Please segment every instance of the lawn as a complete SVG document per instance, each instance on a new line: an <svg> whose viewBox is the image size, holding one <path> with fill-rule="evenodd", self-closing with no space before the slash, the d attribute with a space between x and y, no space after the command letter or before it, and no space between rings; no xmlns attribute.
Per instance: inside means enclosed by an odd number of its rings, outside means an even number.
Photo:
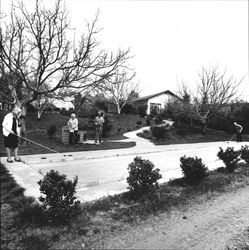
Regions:
<svg viewBox="0 0 249 250"><path fill-rule="evenodd" d="M126 138L122 135L126 132L135 129L137 125L137 121L142 121L145 125L145 119L141 118L137 115L122 115L118 117L112 116L112 128L111 130L104 139L104 143L100 145L87 144L80 144L76 147L72 145L66 145L61 143L61 131L62 127L66 125L69 118L58 113L47 112L42 115L41 119L38 120L35 112L29 112L26 119L27 134L27 138L32 140L36 142L59 152L89 151L90 150L104 150L111 149L126 148L135 146L135 142L125 142L115 141ZM34 144L28 143L25 146L23 145L20 146L20 155L29 154L34 154L51 153L46 149L42 148ZM56 135L54 139L49 139L47 133L47 129L52 125L56 125L57 129ZM79 128L86 127L93 120L89 118L79 118ZM92 129L87 130L88 135L88 139L93 139L96 132ZM5 149L1 146L0 151L0 156L5 156ZM0 123L2 123L4 113L0 111ZM3 145L3 137L4 136L0 135L0 146Z"/></svg>
<svg viewBox="0 0 249 250"><path fill-rule="evenodd" d="M148 130L142 133L141 133L137 135L152 141L155 145L162 145L177 144L192 143L207 142L226 141L230 140L233 135L232 141L236 141L236 136L232 134L229 134L223 131L219 131L210 129L207 129L205 134L201 133L201 131L199 127L192 126L188 125L182 125L184 124L180 125L174 125L169 129L167 131L164 135L164 139L159 139L153 138L150 131ZM248 141L249 141L249 135L243 135L243 140Z"/></svg>
<svg viewBox="0 0 249 250"><path fill-rule="evenodd" d="M211 171L208 175L201 183L196 186L191 186L185 183L183 179L176 179L161 185L157 196L152 199L144 201L131 201L127 192L119 195L106 197L95 202L82 204L79 214L67 224L63 225L54 225L48 222L42 220L39 206L33 204L34 200L23 195L23 188L17 185L13 178L2 164L0 167L1 191L1 249L72 249L95 248L101 248L101 242L112 235L144 222L152 216L162 213L169 213L175 209L187 209L190 204L204 202L222 193L231 191L249 184L249 168L247 164L240 164L235 172L231 174L223 173L216 171Z"/></svg>

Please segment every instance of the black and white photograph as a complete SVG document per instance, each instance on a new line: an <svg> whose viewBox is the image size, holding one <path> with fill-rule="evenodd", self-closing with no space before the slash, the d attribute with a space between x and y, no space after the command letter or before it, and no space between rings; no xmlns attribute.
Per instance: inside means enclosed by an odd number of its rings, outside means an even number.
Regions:
<svg viewBox="0 0 249 250"><path fill-rule="evenodd" d="M249 249L249 44L249 2L245 0L0 0L0 173L1 195L1 249L45 250L50 249L99 249L236 250Z"/></svg>

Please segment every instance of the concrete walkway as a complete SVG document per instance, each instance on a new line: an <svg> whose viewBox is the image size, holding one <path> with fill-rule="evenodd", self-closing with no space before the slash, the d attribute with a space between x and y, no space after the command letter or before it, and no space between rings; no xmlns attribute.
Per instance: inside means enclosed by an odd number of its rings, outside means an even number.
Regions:
<svg viewBox="0 0 249 250"><path fill-rule="evenodd" d="M129 163L137 156L151 160L160 171L162 175L160 182L165 182L172 178L176 178L182 176L179 164L179 158L184 155L201 157L209 169L213 169L223 165L223 163L217 159L217 153L220 147L225 148L229 146L235 147L235 149L239 149L242 145L249 144L248 142L239 143L233 142L218 142L204 143L182 144L156 146L148 140L136 136L137 133L149 128L145 127L139 130L130 132L124 135L128 138L122 141L136 141L136 147L111 150L88 151L65 153L51 154L29 155L22 156L23 163L7 163L6 158L1 157L1 162L6 166L13 175L17 182L26 189L26 195L37 197L40 196L38 181L43 178L46 173L52 169L57 170L61 173L65 174L71 179L78 175L77 196L83 201L90 201L108 195L113 195L125 191L127 187L126 178L128 174L127 168Z"/></svg>

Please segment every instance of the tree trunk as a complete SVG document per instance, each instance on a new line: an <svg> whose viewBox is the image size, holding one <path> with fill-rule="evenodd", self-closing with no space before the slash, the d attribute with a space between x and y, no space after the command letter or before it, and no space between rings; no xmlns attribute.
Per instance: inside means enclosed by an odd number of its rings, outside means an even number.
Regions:
<svg viewBox="0 0 249 250"><path fill-rule="evenodd" d="M27 137L26 123L25 120L27 113L27 108L25 104L22 106L22 114L23 118L22 120L21 135L23 137ZM22 142L23 145L25 146L27 142L27 141L23 139Z"/></svg>
<svg viewBox="0 0 249 250"><path fill-rule="evenodd" d="M120 115L121 114L121 110L119 104L117 104L117 114Z"/></svg>
<svg viewBox="0 0 249 250"><path fill-rule="evenodd" d="M37 113L37 119L40 119L42 114L42 110L38 110Z"/></svg>
<svg viewBox="0 0 249 250"><path fill-rule="evenodd" d="M208 123L203 123L201 128L201 132L204 136L206 134L207 124Z"/></svg>

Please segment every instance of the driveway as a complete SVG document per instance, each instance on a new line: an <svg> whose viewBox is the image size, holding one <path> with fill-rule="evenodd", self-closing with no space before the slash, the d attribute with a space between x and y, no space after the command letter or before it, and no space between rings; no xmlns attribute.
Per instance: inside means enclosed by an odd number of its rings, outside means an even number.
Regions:
<svg viewBox="0 0 249 250"><path fill-rule="evenodd" d="M65 174L71 179L78 175L77 196L83 201L88 201L97 199L104 196L116 194L127 190L126 178L128 173L127 168L129 163L133 160L135 156L140 156L153 162L156 167L159 168L162 175L161 183L173 178L177 178L182 176L179 164L179 158L184 155L189 156L196 156L200 157L210 170L224 165L216 156L220 146L224 148L231 146L238 150L242 145L249 144L248 142L239 143L233 142L218 142L202 143L184 144L156 146L148 140L135 136L140 131L134 131L124 134L129 138L125 141L136 141L136 147L111 150L88 151L67 153L32 155L22 156L24 163L18 163L10 164L6 162L6 158L2 157L1 161L13 175L17 182L26 189L26 195L30 195L36 197L40 196L38 181L51 169L57 170L61 173Z"/></svg>

